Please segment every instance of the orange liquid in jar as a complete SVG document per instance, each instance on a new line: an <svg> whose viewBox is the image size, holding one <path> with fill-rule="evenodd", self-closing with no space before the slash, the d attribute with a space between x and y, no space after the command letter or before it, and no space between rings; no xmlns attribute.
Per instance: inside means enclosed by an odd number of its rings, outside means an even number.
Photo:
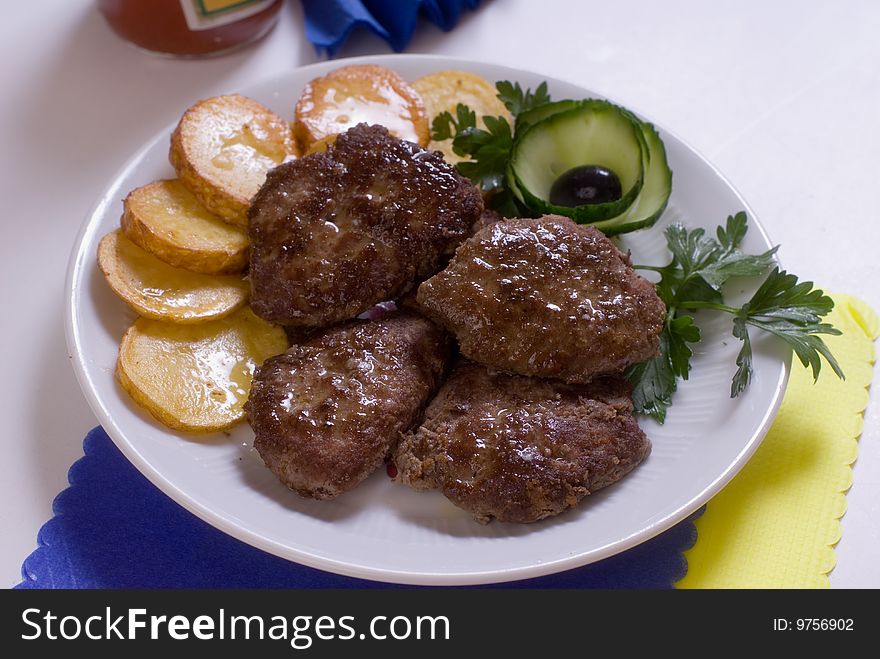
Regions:
<svg viewBox="0 0 880 659"><path fill-rule="evenodd" d="M195 57L220 53L249 43L265 35L275 25L283 0L274 0L255 13L206 29L190 29L182 3L188 3L191 7L190 15L201 16L202 12L208 17L225 15L232 19L247 8L254 9L259 3L210 0L97 0L98 8L110 26L119 36L144 49L170 55Z"/></svg>

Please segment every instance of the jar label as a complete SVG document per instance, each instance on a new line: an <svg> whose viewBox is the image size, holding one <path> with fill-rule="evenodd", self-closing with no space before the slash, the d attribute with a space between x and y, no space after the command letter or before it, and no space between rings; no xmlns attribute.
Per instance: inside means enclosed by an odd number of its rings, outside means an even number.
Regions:
<svg viewBox="0 0 880 659"><path fill-rule="evenodd" d="M276 0L180 0L181 7L188 27L191 31L198 31L212 29L246 18L269 8Z"/></svg>

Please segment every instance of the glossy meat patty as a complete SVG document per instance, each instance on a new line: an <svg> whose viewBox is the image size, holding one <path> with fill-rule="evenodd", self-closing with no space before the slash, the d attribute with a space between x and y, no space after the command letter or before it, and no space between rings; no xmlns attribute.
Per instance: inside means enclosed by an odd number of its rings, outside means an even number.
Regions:
<svg viewBox="0 0 880 659"><path fill-rule="evenodd" d="M264 362L255 375L246 409L256 437L254 445L269 468L291 489L306 497L329 499L357 485L381 464L402 433L416 423L425 404L440 383L448 355L447 339L442 331L428 320L404 314L393 314L379 320L351 322L323 332Z"/></svg>
<svg viewBox="0 0 880 659"><path fill-rule="evenodd" d="M418 281L437 273L480 216L483 206L479 192L438 154L391 136L384 127L361 124L340 135L327 152L310 155L272 169L249 209L251 305L256 314L276 324L319 327L353 318L379 301L396 299Z"/></svg>
<svg viewBox="0 0 880 659"><path fill-rule="evenodd" d="M397 480L419 489L439 489L456 505L472 513L478 521L532 522L560 513L578 503L585 496L622 478L648 455L651 445L633 417L629 382L620 378L602 378L589 385L568 385L560 382L498 373L476 363L460 362L426 410L423 423L401 441L393 457L398 470Z"/></svg>
<svg viewBox="0 0 880 659"><path fill-rule="evenodd" d="M513 373L584 383L598 375L620 373L630 365L652 358L657 352L666 311L652 284L635 273L628 260L607 237L592 227L575 224L565 217L548 215L537 219L508 220L486 226L460 246L447 268L420 285L416 298L421 310L456 335L465 357Z"/></svg>

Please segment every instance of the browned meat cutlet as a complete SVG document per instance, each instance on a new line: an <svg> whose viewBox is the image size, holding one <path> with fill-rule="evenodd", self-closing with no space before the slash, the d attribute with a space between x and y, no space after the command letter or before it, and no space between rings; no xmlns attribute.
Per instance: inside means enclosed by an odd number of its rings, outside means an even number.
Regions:
<svg viewBox="0 0 880 659"><path fill-rule="evenodd" d="M628 260L607 237L592 227L575 224L567 218L549 215L538 219L508 220L486 226L460 246L447 268L419 286L417 300L421 310L456 335L465 357L503 370L524 375L556 378L573 383L584 383L599 375L620 373L631 365L656 356L666 311L652 284L635 273Z"/></svg>
<svg viewBox="0 0 880 659"><path fill-rule="evenodd" d="M532 522L554 515L576 505L584 496L621 479L648 455L651 445L633 417L630 384L622 378L601 378L588 385L568 385L561 382L500 373L471 362L460 362L426 410L423 423L401 441L394 455L398 480L418 489L439 489L454 504L472 513L478 521Z"/></svg>
<svg viewBox="0 0 880 659"><path fill-rule="evenodd" d="M399 309L419 315L424 315L420 308L416 299L416 294L415 290L411 290L395 301L395 304Z"/></svg>
<svg viewBox="0 0 880 659"><path fill-rule="evenodd" d="M488 208L484 208L483 212L470 229L469 235L473 235L479 230L496 222L505 220L500 214L493 210ZM408 291L402 296L395 301L397 307L404 310L423 315L416 298L417 286ZM448 261L444 265L448 265Z"/></svg>
<svg viewBox="0 0 880 659"><path fill-rule="evenodd" d="M495 210L488 208L484 208L483 212L471 228L470 235L473 235L483 228L500 221L503 221L505 218Z"/></svg>
<svg viewBox="0 0 880 659"><path fill-rule="evenodd" d="M309 155L271 170L249 209L251 305L257 315L281 325L321 327L353 318L376 303L397 298L420 280L438 272L478 218L484 206L478 190L435 153L391 136L384 127L361 124L340 135L326 152Z"/></svg>
<svg viewBox="0 0 880 659"><path fill-rule="evenodd" d="M256 436L254 445L269 468L291 489L306 497L329 499L356 486L381 464L402 433L416 423L426 402L439 385L446 366L449 342L442 330L428 320L405 314L392 314L376 321L353 321L325 331L275 357L269 359L256 371L247 405L250 422Z"/></svg>

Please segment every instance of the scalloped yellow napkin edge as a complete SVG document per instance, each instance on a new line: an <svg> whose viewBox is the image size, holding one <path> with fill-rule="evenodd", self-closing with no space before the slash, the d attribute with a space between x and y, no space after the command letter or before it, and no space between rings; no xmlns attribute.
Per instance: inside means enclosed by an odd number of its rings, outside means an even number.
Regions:
<svg viewBox="0 0 880 659"><path fill-rule="evenodd" d="M856 459L875 356L874 341L880 334L880 318L865 302L848 295L834 294L835 308L827 319L843 332L825 339L844 370L846 381L840 381L825 364L818 382L814 384L810 373L793 357L791 377L779 413L761 445L739 474L708 503L706 511L696 522L698 541L685 555L689 567L686 575L675 587L682 588L829 588L828 574L835 564L834 546L841 538L840 519L846 509L845 493L852 484L851 465Z"/></svg>

